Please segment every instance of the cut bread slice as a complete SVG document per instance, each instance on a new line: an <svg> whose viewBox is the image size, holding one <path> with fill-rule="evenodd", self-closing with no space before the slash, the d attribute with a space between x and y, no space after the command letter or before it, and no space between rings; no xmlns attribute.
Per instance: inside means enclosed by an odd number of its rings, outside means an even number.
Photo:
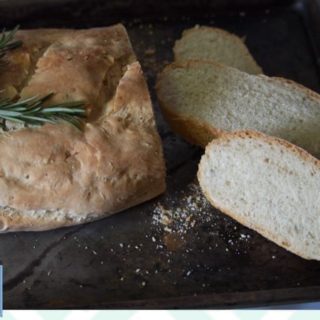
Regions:
<svg viewBox="0 0 320 320"><path fill-rule="evenodd" d="M198 178L202 190L212 205L244 225L256 231L265 237L292 252L306 259L320 260L320 161L313 157L304 150L281 139L267 136L258 132L242 131L244 132L231 133L214 140L208 145L199 165Z"/></svg>
<svg viewBox="0 0 320 320"><path fill-rule="evenodd" d="M207 143L224 132L249 129L258 131L285 139L304 148L314 155L320 155L320 95L292 81L279 78L272 78L262 75L250 75L233 68L214 63L190 61L182 64L174 63L166 67L157 80L157 92L160 103L167 120L171 124L172 128L191 142L205 147Z"/></svg>
<svg viewBox="0 0 320 320"><path fill-rule="evenodd" d="M176 61L180 62L188 60L206 60L213 61L230 66L251 74L260 74L264 72L262 70L258 65L250 53L243 40L237 36L224 30L217 28L202 26L200 27L195 27L184 31L181 39L175 42L174 51L174 56Z"/></svg>
<svg viewBox="0 0 320 320"><path fill-rule="evenodd" d="M121 24L109 27L80 30L50 30L19 31L17 37L23 39L24 46L9 53L10 69L20 80L12 76L0 77L1 83L14 88L15 96L26 98L33 96L43 96L53 92L51 103L83 100L86 104L87 120L82 131L66 123L48 124L38 127L28 127L0 133L1 152L0 157L0 232L19 231L38 231L79 224L99 219L121 211L157 196L165 190L165 168L161 141L157 131L151 102L147 86L139 63L137 62L125 29ZM42 51L36 57L30 58L34 50L34 41Z"/></svg>

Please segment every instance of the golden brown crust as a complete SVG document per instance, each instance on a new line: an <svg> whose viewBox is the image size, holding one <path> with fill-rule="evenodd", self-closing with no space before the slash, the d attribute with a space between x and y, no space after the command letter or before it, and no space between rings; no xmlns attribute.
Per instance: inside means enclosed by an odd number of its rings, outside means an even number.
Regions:
<svg viewBox="0 0 320 320"><path fill-rule="evenodd" d="M225 133L217 139L211 141L205 149L209 151L210 146L216 144L222 144L236 138L247 139L256 138L272 145L280 145L284 147L287 152L293 153L304 161L311 163L317 167L320 171L320 161L303 149L282 139L266 135L260 132L249 130L244 130L231 133ZM200 162L197 175L202 191L210 203L216 208L238 222L248 227L253 229L268 239L274 242L278 245L300 256L305 259L315 259L310 257L303 251L298 251L292 247L289 240L284 241L279 235L261 228L254 224L248 225L248 221L246 221L229 210L222 206L217 204L217 202L202 185L201 181L205 179L204 176L205 172L201 164L202 160L206 155L204 153Z"/></svg>
<svg viewBox="0 0 320 320"><path fill-rule="evenodd" d="M272 83L278 83L282 85L289 85L291 88L294 87L296 91L300 91L302 93L307 95L310 99L315 101L319 103L320 101L320 94L292 80L280 77L270 77L263 75L257 75L260 77Z"/></svg>
<svg viewBox="0 0 320 320"><path fill-rule="evenodd" d="M17 96L19 92L25 84L33 70L38 59L49 45L57 40L61 36L71 31L67 29L37 29L32 30L19 30L16 34L16 39L22 41L22 46L13 50L9 54L5 56L6 63L4 68L2 68L0 75L0 88L5 90L0 93L0 97L4 96L10 98Z"/></svg>
<svg viewBox="0 0 320 320"><path fill-rule="evenodd" d="M165 103L159 98L159 102L162 109L163 114L166 120L169 124L173 131L180 135L187 141L192 144L201 146L203 149L213 139L218 137L222 134L222 130L217 129L195 118L187 116L183 116L174 112L169 108L166 107Z"/></svg>
<svg viewBox="0 0 320 320"><path fill-rule="evenodd" d="M23 45L17 49L13 50L6 58L7 62L6 67L0 74L0 87L7 89L0 95L3 96L13 97L13 92L19 93L24 87L24 91L21 96L27 97L35 92L38 94L46 94L49 90L61 89L67 84L66 91L70 88L71 84L76 80L81 83L81 76L85 71L106 72L106 70L100 61L103 61L107 64L112 65L115 60L119 60L125 57L126 63L130 63L136 60L127 34L125 29L120 23L111 27L108 27L78 30L74 29L43 29L23 30L17 31L16 38L22 41ZM60 76L59 71L67 68L70 69L63 76L67 75L74 80L70 84L67 80L63 82ZM35 72L40 73L44 80L49 76L51 85L45 86L43 79L39 79L33 75ZM82 67L83 71L77 74L73 66ZM95 57L100 63L100 69L95 64ZM55 97L56 100L65 99L66 93L61 98L62 92L59 98ZM32 82L30 86L26 86L30 79L32 75ZM53 82L53 76L61 80ZM34 70L40 67L45 70ZM49 70L44 69L50 64ZM68 97L69 101L73 97ZM84 82L83 86L88 84ZM62 61L64 65L60 65ZM69 59L64 59L64 56ZM47 71L47 76L44 71Z"/></svg>
<svg viewBox="0 0 320 320"><path fill-rule="evenodd" d="M101 101L84 99L101 108L98 117L86 123L84 130L80 131L68 124L46 125L35 128L27 128L0 135L0 143L2 150L0 157L0 231L43 230L87 222L113 214L155 197L165 190L165 169L160 138L156 130L151 102L139 62L131 63L134 56L128 38L120 34L126 29L118 26L97 30L82 31L87 35L74 33L73 38L76 42L94 38L103 32L102 41L108 35L108 41L112 44L107 53L100 51L100 44L91 51L87 49L86 54L110 54L114 63L110 66L100 61L93 67L75 58L76 62L71 69L66 68L65 72L81 75L82 81L73 84L81 89L81 84L93 83L99 84L110 77L96 75L98 64L104 72L113 69L117 63L117 72L111 74L118 77L116 86L115 91L104 95ZM47 86L55 84L59 77L50 75L38 65L37 77L46 74L44 81ZM41 81L36 85L30 80L30 94L40 93ZM55 52L53 64L58 54L62 65L68 61L68 56ZM53 44L55 50L66 43L65 37L59 44ZM98 88L91 87L95 94L101 94L101 89L97 84ZM66 92L59 85L55 85L56 92ZM69 80L63 83L71 90ZM69 100L63 94L61 101ZM62 83L63 70L59 70ZM51 59L46 67L50 69ZM82 72L86 67L87 73Z"/></svg>
<svg viewBox="0 0 320 320"><path fill-rule="evenodd" d="M203 121L191 116L181 114L174 112L172 107L165 104L161 97L159 93L159 84L166 72L170 72L171 69L180 68L185 68L192 67L198 64L203 64L205 61L193 60L187 60L189 61L178 62L174 62L166 66L162 72L158 75L156 87L157 95L160 107L166 120L170 125L173 131L174 131L183 137L187 141L192 144L198 145L205 148L208 143L213 139L218 137L226 131L214 127ZM220 63L209 61L205 63L213 64L219 67L224 68Z"/></svg>
<svg viewBox="0 0 320 320"><path fill-rule="evenodd" d="M287 141L283 139L276 137L270 136L260 132L252 130L240 130L242 131L228 132L222 133L218 140L212 140L208 146L212 144L218 144L221 142L236 138L237 137L244 139L257 138L269 144L279 144L285 147L289 151L299 156L302 160L310 162L316 164L320 168L320 160L316 158L302 148Z"/></svg>

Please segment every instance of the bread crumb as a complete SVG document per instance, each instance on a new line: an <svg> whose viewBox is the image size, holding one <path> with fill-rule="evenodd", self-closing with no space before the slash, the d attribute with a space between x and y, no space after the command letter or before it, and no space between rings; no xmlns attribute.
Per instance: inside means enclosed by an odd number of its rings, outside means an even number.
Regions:
<svg viewBox="0 0 320 320"><path fill-rule="evenodd" d="M167 233L173 233L184 234L188 232L188 230L193 229L197 222L201 222L210 221L212 217L211 218L210 210L211 206L201 191L199 185L192 183L185 192L182 191L171 199L166 204L158 203L153 210L153 224L163 228Z"/></svg>

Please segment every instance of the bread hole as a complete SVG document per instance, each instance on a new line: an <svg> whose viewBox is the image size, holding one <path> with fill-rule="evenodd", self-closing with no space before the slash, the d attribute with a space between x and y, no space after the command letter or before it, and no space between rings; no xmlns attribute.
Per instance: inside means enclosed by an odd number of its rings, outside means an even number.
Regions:
<svg viewBox="0 0 320 320"><path fill-rule="evenodd" d="M269 158L265 158L264 161L264 162L269 163Z"/></svg>
<svg viewBox="0 0 320 320"><path fill-rule="evenodd" d="M27 181L30 177L28 173L26 176L25 174L25 179L27 179Z"/></svg>
<svg viewBox="0 0 320 320"><path fill-rule="evenodd" d="M65 151L65 162L71 155L71 153L69 151Z"/></svg>
<svg viewBox="0 0 320 320"><path fill-rule="evenodd" d="M315 240L315 236L310 232L309 233L308 231L307 236L309 239Z"/></svg>

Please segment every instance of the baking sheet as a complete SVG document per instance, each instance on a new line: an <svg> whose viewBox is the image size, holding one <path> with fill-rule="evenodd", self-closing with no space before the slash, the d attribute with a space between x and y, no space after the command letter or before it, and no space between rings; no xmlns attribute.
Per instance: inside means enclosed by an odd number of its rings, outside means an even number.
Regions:
<svg viewBox="0 0 320 320"><path fill-rule="evenodd" d="M199 2L186 1L179 9L161 7L161 16L151 4L134 9L134 18L130 12L130 7L114 6L114 12L110 12L110 3L82 1L58 1L49 11L38 2L30 12L15 10L12 4L0 3L0 15L5 26L12 26L19 22L23 28L40 27L90 27L107 25L121 20L127 27L135 50L143 66L153 98L159 130L163 141L168 173L168 189L164 195L146 203L106 219L85 225L38 233L17 233L0 235L0 258L4 266L4 308L30 309L45 308L169 308L249 306L285 302L309 301L320 298L320 262L304 260L284 250L211 208L201 194L196 179L197 165L203 150L190 145L171 132L160 114L154 92L155 76L172 57L171 49L175 39L179 38L183 29L199 24L211 25L224 28L245 38L251 52L267 74L287 77L297 81L316 91L320 91L318 62L315 49L318 43L316 29L311 19L304 21L305 15L315 17L317 9L306 10L307 1L299 5L293 5L286 1L277 6L267 5L242 6L243 2L231 11L220 4L215 7L205 2L199 8Z"/></svg>

